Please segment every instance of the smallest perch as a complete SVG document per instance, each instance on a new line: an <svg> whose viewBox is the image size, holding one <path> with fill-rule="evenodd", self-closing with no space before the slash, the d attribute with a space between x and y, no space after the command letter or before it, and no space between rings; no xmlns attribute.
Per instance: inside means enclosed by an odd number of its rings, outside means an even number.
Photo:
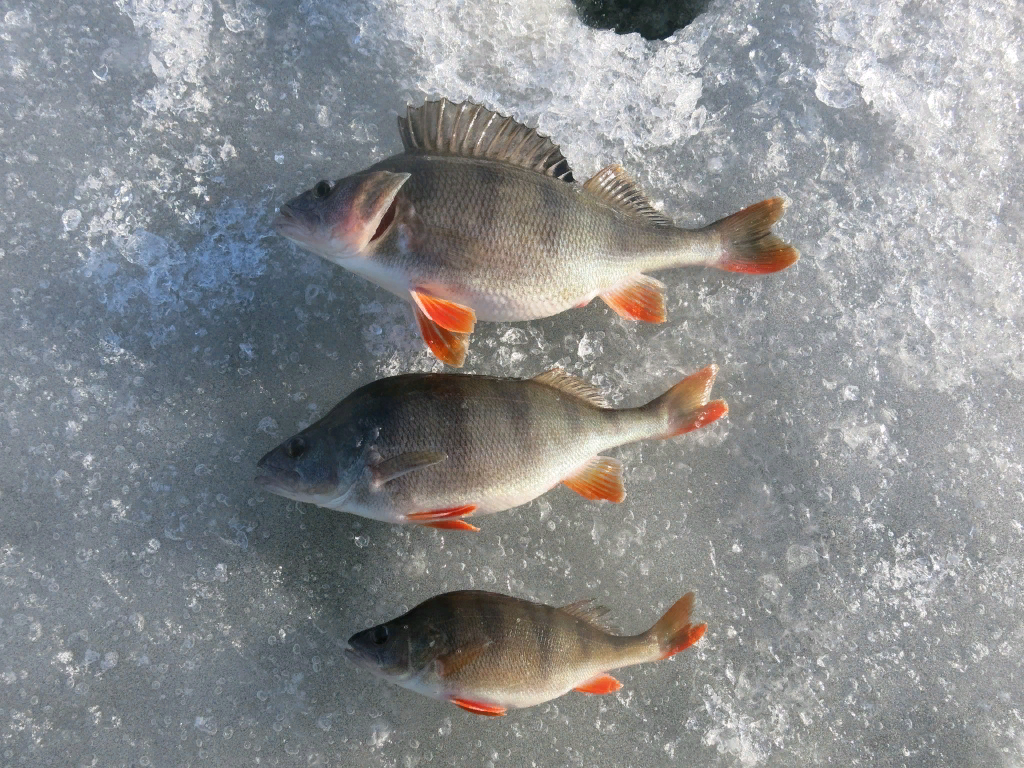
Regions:
<svg viewBox="0 0 1024 768"><path fill-rule="evenodd" d="M451 702L470 713L493 716L504 715L509 709L530 707L561 696L572 690L601 695L619 690L622 685L609 670L668 658L696 643L706 631L706 624L692 625L690 615L694 601L693 592L683 596L647 631L635 636L612 635L600 621L609 610L585 599L560 608L484 591L457 591L430 598L400 617L353 635L345 654L358 665L402 687L436 699Z"/></svg>

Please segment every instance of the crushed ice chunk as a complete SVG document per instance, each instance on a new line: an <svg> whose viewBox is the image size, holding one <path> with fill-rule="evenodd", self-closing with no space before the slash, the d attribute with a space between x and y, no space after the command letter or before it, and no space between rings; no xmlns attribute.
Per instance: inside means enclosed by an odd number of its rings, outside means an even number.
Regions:
<svg viewBox="0 0 1024 768"><path fill-rule="evenodd" d="M82 219L82 214L80 210L76 209L68 209L63 213L61 218L63 227L66 232L68 232L76 230L80 224Z"/></svg>

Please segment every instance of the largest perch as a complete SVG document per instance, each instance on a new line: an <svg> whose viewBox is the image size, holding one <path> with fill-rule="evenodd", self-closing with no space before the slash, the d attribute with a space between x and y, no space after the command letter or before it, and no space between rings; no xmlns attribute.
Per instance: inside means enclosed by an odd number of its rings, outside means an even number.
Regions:
<svg viewBox="0 0 1024 768"><path fill-rule="evenodd" d="M426 344L439 359L452 366L462 366L475 321L521 321L551 316L599 297L621 316L649 322L665 321L664 285L644 273L680 266L704 265L735 272L770 274L796 262L800 253L770 231L786 207L783 198L767 199L700 229L681 229L660 213L619 165L609 165L582 185L575 183L567 160L551 140L512 119L467 101L457 105L444 99L413 108L397 120L405 151L333 183L324 180L281 206L274 226L283 235L315 253L366 278L410 302Z"/></svg>

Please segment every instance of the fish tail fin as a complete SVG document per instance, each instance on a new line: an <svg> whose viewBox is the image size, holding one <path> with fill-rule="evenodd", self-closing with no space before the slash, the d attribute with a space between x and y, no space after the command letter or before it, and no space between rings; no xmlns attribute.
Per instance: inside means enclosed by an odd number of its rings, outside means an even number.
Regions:
<svg viewBox="0 0 1024 768"><path fill-rule="evenodd" d="M762 201L709 225L706 229L720 236L722 246L719 257L711 261L708 265L727 271L751 274L764 274L780 271L790 266L799 259L799 251L772 232L771 228L783 214L787 206L786 199L777 197Z"/></svg>
<svg viewBox="0 0 1024 768"><path fill-rule="evenodd" d="M710 392L718 370L717 365L712 364L685 378L664 394L642 407L642 410L654 414L663 428L657 435L663 438L670 438L705 426L725 415L728 411L728 407L724 400L709 401Z"/></svg>
<svg viewBox="0 0 1024 768"><path fill-rule="evenodd" d="M677 601L644 636L651 646L656 645L656 656L651 660L666 659L696 643L704 634L707 628L706 622L695 626L691 621L691 613L694 602L694 594L689 592Z"/></svg>

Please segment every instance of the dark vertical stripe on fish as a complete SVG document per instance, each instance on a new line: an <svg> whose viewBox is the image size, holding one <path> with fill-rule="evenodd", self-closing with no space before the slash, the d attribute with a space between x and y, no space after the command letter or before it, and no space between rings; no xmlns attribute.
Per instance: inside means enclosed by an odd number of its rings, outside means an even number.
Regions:
<svg viewBox="0 0 1024 768"><path fill-rule="evenodd" d="M531 391L529 387L525 387L516 391L515 396L510 396L506 389L505 401L512 434L515 441L512 447L516 459L523 463L535 463L538 457L536 453L535 436L538 427L541 427L539 415L531 397Z"/></svg>
<svg viewBox="0 0 1024 768"><path fill-rule="evenodd" d="M577 619L572 622L577 638L577 646L578 652L576 661L582 665L591 660L593 653L593 639L594 631L592 626L584 622Z"/></svg>
<svg viewBox="0 0 1024 768"><path fill-rule="evenodd" d="M537 220L546 223L549 229L544 233L544 238L550 244L549 248L556 253L561 251L564 245L563 240L572 227L567 227L567 216L570 212L570 208L564 204L560 190L547 185L534 187L539 195L539 207Z"/></svg>
<svg viewBox="0 0 1024 768"><path fill-rule="evenodd" d="M586 426L584 422L584 408L576 398L562 394L559 394L559 401L564 425L568 434L572 436L574 444L586 435Z"/></svg>
<svg viewBox="0 0 1024 768"><path fill-rule="evenodd" d="M538 670L543 680L548 681L551 677L555 662L554 655L555 645L552 631L554 627L546 611L536 610L540 608L548 608L537 603L531 606L533 615L529 618L537 629L535 636L537 647Z"/></svg>

